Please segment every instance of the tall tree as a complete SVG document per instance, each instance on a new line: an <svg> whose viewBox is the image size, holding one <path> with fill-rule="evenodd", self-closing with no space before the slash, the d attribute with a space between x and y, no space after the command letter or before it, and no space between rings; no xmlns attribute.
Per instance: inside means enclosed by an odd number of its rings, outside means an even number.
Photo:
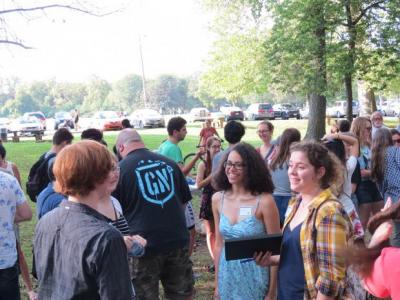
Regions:
<svg viewBox="0 0 400 300"><path fill-rule="evenodd" d="M106 101L106 107L112 108L117 107L121 111L126 111L130 112L140 106L140 99L142 91L142 79L139 75L133 74L132 75L128 75L113 84L113 88L108 97Z"/></svg>
<svg viewBox="0 0 400 300"><path fill-rule="evenodd" d="M34 111L39 109L39 104L35 102L29 92L29 87L22 86L17 89L16 95L14 99L9 99L1 109L2 114L7 115L17 116L22 114L26 112Z"/></svg>
<svg viewBox="0 0 400 300"><path fill-rule="evenodd" d="M199 89L205 94L218 99L223 98L227 99L233 104L237 104L245 96L254 93L264 93L267 89L269 77L266 69L267 63L267 58L264 43L266 36L265 32L259 34L255 31L244 33L236 33L222 38L215 43L214 49L210 54L210 58L207 63L207 68L200 79Z"/></svg>
<svg viewBox="0 0 400 300"><path fill-rule="evenodd" d="M84 101L82 107L82 112L92 112L97 110L101 110L105 109L105 102L109 94L112 89L111 84L105 80L98 77L93 77L89 83L87 87L87 94L84 98ZM118 110L120 107L113 107L113 110Z"/></svg>
<svg viewBox="0 0 400 300"><path fill-rule="evenodd" d="M362 81L361 87L370 87L362 94L373 95L373 89L382 90L382 80L387 81L391 79L397 72L392 72L392 67L398 60L399 51L398 44L400 40L400 21L398 17L400 12L399 4L399 0L351 0L342 0L344 14L339 14L338 18L342 19L341 23L345 29L345 34L340 35L346 46L345 55L344 68L339 68L343 71L343 75L347 96L347 117L350 121L352 117L352 99L353 101L352 86L354 75L358 78L357 79ZM371 99L373 97L367 97L361 102L369 107L363 110L371 110L373 103L364 100ZM377 64L381 70L385 69L385 72L379 72L379 76L372 75L371 68L377 69ZM379 58L374 63L370 63L373 57ZM338 32L343 31L341 27L337 27ZM392 62L387 64L388 60Z"/></svg>
<svg viewBox="0 0 400 300"><path fill-rule="evenodd" d="M328 83L327 64L328 56L331 50L327 40L335 25L331 20L337 8L336 6L325 0L287 0L271 4L274 20L271 37L267 42L269 61L273 85L278 89L289 92L305 95L308 99L310 111L308 122L306 137L317 139L321 138L325 132L326 98L328 91Z"/></svg>
<svg viewBox="0 0 400 300"><path fill-rule="evenodd" d="M161 109L165 113L176 113L184 110L186 105L187 93L187 85L185 80L172 75L161 75L154 80L149 82L147 94L148 94L148 101L151 107L157 109L157 110Z"/></svg>

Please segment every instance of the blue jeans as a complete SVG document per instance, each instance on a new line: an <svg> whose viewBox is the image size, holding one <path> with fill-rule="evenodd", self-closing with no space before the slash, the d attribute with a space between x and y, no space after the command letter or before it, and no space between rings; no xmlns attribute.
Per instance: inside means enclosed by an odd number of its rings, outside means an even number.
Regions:
<svg viewBox="0 0 400 300"><path fill-rule="evenodd" d="M20 294L18 276L18 271L17 264L16 264L12 267L4 269L0 269L0 300L20 300Z"/></svg>
<svg viewBox="0 0 400 300"><path fill-rule="evenodd" d="M277 195L273 195L275 202L279 212L280 222L280 223L282 226L285 220L285 216L289 201L291 198L291 196L285 196Z"/></svg>

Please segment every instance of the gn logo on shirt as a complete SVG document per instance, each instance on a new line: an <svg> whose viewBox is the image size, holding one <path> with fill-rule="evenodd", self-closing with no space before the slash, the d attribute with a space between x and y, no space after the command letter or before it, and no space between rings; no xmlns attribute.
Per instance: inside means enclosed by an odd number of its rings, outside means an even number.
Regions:
<svg viewBox="0 0 400 300"><path fill-rule="evenodd" d="M173 177L173 168L162 161L143 160L139 162L138 166L135 171L137 177L139 188L142 194L144 199L149 202L162 206L174 196L175 192Z"/></svg>

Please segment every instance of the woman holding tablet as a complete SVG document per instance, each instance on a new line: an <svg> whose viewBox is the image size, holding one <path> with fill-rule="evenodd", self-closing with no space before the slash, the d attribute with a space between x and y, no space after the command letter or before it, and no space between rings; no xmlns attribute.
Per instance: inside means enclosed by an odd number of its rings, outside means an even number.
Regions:
<svg viewBox="0 0 400 300"><path fill-rule="evenodd" d="M346 299L345 280L346 272L345 259L340 253L347 245L347 241L352 234L351 223L342 205L335 196L343 183L344 176L343 167L335 156L328 151L326 147L315 142L303 142L292 145L288 172L292 191L298 192L298 197L292 199L289 205L289 212L283 228L283 235L282 248L280 256L272 256L259 254L256 259L257 263L264 266L279 265L278 276L278 300L329 299Z"/></svg>
<svg viewBox="0 0 400 300"><path fill-rule="evenodd" d="M272 180L266 165L261 157L251 145L244 143L239 143L224 157L212 182L213 186L218 192L212 196L212 205L216 232L215 255L215 297L222 300L231 299L276 299L276 270L273 266L271 270L256 265L254 259L225 260L224 240L234 238L246 238L267 233L280 233L279 214L272 196L273 188Z"/></svg>

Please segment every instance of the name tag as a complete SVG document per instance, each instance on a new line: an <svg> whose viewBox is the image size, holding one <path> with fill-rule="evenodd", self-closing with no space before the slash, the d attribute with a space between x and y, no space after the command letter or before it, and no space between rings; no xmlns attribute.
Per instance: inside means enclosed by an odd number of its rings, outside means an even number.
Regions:
<svg viewBox="0 0 400 300"><path fill-rule="evenodd" d="M252 212L252 207L240 207L239 214L240 217L244 217L251 216Z"/></svg>

